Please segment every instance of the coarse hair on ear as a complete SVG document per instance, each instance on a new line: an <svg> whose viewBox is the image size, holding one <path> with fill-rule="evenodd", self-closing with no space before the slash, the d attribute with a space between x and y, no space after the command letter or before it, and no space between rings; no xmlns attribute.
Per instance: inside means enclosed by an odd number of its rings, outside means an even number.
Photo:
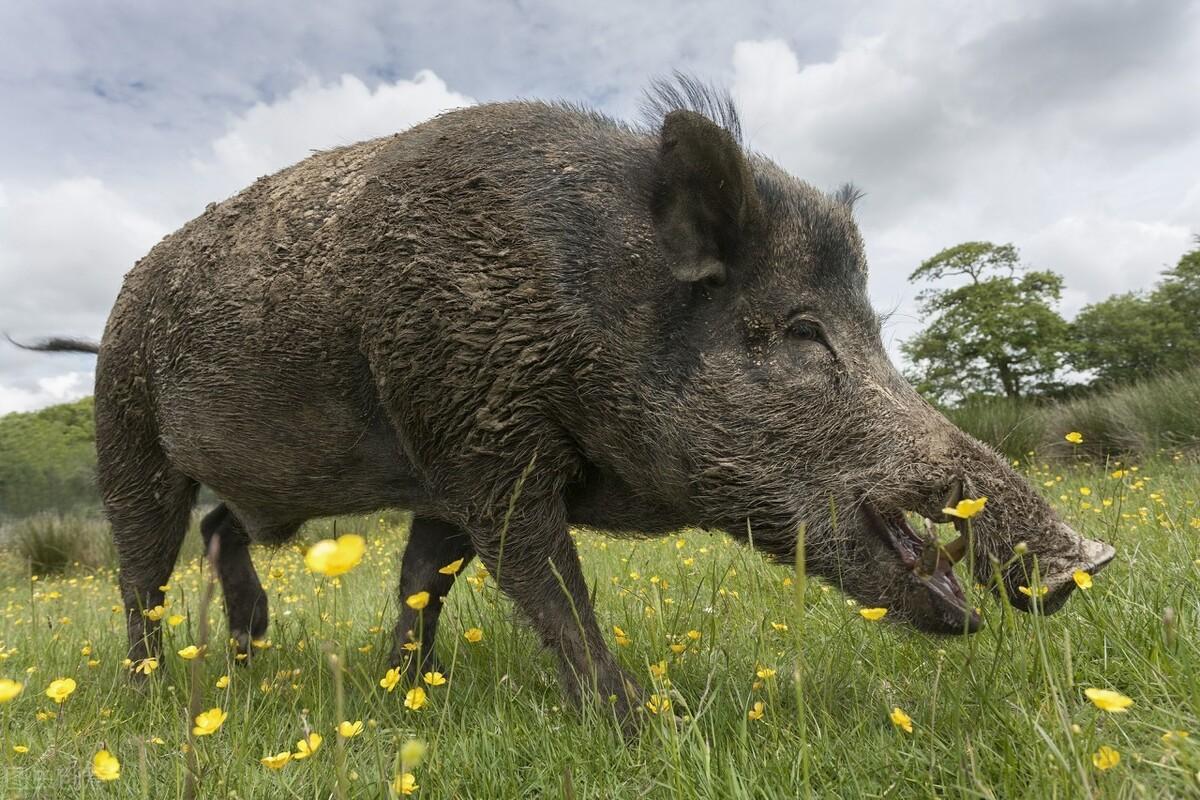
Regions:
<svg viewBox="0 0 1200 800"><path fill-rule="evenodd" d="M760 212L760 204L751 169L745 154L732 134L702 114L686 110L677 110L666 114L661 128L656 181L651 209L659 239L667 254L670 270L676 279L686 282L724 283L750 226Z"/></svg>

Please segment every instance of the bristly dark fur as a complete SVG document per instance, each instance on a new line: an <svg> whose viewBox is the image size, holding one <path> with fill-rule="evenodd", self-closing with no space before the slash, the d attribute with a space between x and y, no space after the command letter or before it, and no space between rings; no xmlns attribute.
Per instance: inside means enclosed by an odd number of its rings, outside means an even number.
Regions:
<svg viewBox="0 0 1200 800"><path fill-rule="evenodd" d="M5 332L4 337L13 345L24 350L44 352L74 352L95 354L99 353L99 344L87 340L59 337L48 338L32 344L25 344L17 341Z"/></svg>
<svg viewBox="0 0 1200 800"><path fill-rule="evenodd" d="M645 91L641 111L642 123L655 132L660 127L666 115L675 110L689 110L701 114L728 131L739 144L743 144L742 129L738 111L730 92L679 71L675 71L670 79L655 79Z"/></svg>
<svg viewBox="0 0 1200 800"><path fill-rule="evenodd" d="M867 193L851 182L848 182L841 185L838 189L831 193L832 198L836 201L844 205L852 211L857 202L863 198Z"/></svg>

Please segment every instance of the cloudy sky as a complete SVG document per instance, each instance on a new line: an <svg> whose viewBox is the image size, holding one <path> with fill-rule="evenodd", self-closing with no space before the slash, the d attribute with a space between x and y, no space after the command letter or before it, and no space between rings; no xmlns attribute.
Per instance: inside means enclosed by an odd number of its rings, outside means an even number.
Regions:
<svg viewBox="0 0 1200 800"><path fill-rule="evenodd" d="M19 339L57 333L98 338L123 274L163 235L260 175L294 162L312 150L396 131L450 107L513 98L567 98L632 118L647 80L680 69L728 86L740 103L749 144L822 189L852 180L868 192L858 211L872 265L871 292L879 308L895 312L886 335L893 346L917 327L907 273L942 247L974 238L1014 242L1029 264L1066 274L1065 314L1116 291L1143 288L1190 247L1200 223L1200 5L1183 0L904 2L690 2L509 0L306 3L299 0L198 2L47 0L0 5L0 327ZM0 345L0 413L34 408L90 393L91 358L28 354Z"/></svg>

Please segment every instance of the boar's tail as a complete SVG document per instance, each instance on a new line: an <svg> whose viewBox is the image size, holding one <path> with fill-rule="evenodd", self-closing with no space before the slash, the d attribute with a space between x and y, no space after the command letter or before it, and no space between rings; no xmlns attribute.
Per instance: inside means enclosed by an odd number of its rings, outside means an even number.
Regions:
<svg viewBox="0 0 1200 800"><path fill-rule="evenodd" d="M100 349L99 344L87 340L57 337L49 338L30 344L25 344L15 341L5 332L4 337L12 344L22 349L43 352L74 352L98 354Z"/></svg>

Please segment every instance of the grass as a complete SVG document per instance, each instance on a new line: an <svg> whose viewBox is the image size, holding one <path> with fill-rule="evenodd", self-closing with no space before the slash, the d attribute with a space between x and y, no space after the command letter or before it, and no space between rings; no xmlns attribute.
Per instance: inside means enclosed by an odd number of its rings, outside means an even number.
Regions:
<svg viewBox="0 0 1200 800"><path fill-rule="evenodd" d="M1053 618L1023 615L981 598L987 626L974 637L936 639L865 618L836 591L806 580L725 539L695 532L640 543L580 534L578 542L605 632L621 627L631 641L614 649L622 662L686 718L677 726L647 710L644 734L626 743L601 710L565 706L553 661L474 562L451 594L441 630L440 654L453 668L447 685L427 688L429 701L417 712L404 708L404 684L390 694L380 687L396 604L391 595L406 526L393 518L357 521L369 545L362 563L335 583L303 569L303 544L254 553L272 601L271 643L243 667L218 645L200 662L184 661L175 651L195 642L203 575L196 557L182 563L171 582L169 612L183 621L166 629L167 655L144 689L131 686L123 666L125 632L111 567L32 579L18 555L0 564L0 676L26 683L24 693L0 707L0 795L7 797L181 797L185 778L189 694L197 689L201 708L221 707L229 716L215 734L194 740L202 797L326 798L334 795L339 756L334 728L343 719L365 723L342 752L350 797L388 797L403 744L417 738L429 746L423 761L409 770L426 798L718 798L891 797L1035 798L1200 796L1200 467L1181 457L1139 466L1035 465L1029 473L1079 530L1117 545L1120 558ZM308 730L325 737L315 756L269 771L258 759L295 747ZM1117 690L1135 701L1128 714L1103 713L1084 697L1088 686ZM105 784L91 776L92 757L103 746L121 761L121 777ZM72 676L79 688L59 707L43 694L51 679ZM344 710L340 713L326 651L333 649L344 663ZM1093 766L1093 755L1104 744L1120 752L1120 763L1105 771ZM896 706L912 718L911 735L888 718ZM305 530L306 544L332 532L326 521ZM470 645L462 634L471 626L483 629L483 641ZM764 703L761 720L747 718L757 701ZM224 622L216 621L215 642L225 637Z"/></svg>
<svg viewBox="0 0 1200 800"><path fill-rule="evenodd" d="M1200 368L1191 371L1164 375L1133 385L1120 387L1059 402L1050 403L996 398L971 402L946 412L953 422L967 432L999 449L1011 458L1025 458L1032 452L1043 458L1075 456L1079 450L1064 441L1064 434L1073 431L1082 432L1084 439L1082 450L1095 457L1134 455L1145 458L1167 451L1182 449L1200 450Z"/></svg>

